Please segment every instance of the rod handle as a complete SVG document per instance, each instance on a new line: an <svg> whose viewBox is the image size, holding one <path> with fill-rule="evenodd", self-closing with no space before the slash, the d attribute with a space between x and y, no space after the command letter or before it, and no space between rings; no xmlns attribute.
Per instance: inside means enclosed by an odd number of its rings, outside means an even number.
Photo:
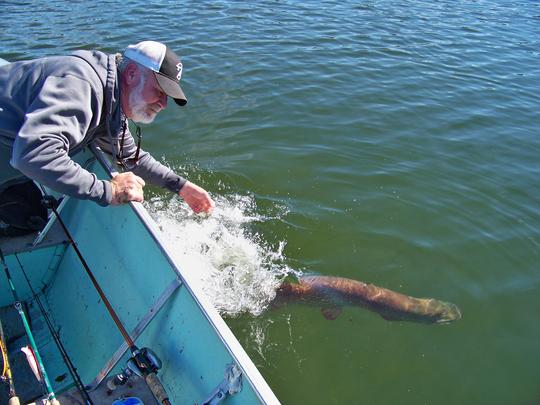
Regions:
<svg viewBox="0 0 540 405"><path fill-rule="evenodd" d="M18 397L16 396L12 397L11 397L8 402L9 405L20 405L20 402Z"/></svg>
<svg viewBox="0 0 540 405"><path fill-rule="evenodd" d="M60 403L56 398L54 400L53 398L50 402L50 405L60 405Z"/></svg>
<svg viewBox="0 0 540 405"><path fill-rule="evenodd" d="M170 404L169 399L165 389L155 373L151 373L145 376L145 380L152 393L156 399L160 404Z"/></svg>

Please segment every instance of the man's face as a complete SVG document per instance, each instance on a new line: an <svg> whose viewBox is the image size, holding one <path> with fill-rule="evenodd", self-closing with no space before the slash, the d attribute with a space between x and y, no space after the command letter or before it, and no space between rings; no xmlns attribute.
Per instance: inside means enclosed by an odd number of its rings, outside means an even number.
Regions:
<svg viewBox="0 0 540 405"><path fill-rule="evenodd" d="M151 72L140 72L141 76L137 85L131 89L129 96L129 103L130 117L134 122L143 123L149 123L153 121L158 112L167 107L167 96L161 89L153 73Z"/></svg>

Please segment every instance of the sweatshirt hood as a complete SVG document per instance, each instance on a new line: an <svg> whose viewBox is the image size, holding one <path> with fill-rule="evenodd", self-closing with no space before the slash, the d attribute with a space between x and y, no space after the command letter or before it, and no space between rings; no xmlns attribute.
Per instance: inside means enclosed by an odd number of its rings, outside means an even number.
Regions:
<svg viewBox="0 0 540 405"><path fill-rule="evenodd" d="M76 56L86 61L94 70L105 88L107 81L107 77L109 73L109 55L99 51L94 51L80 50L72 53L73 56ZM117 66L114 66L115 71Z"/></svg>
<svg viewBox="0 0 540 405"><path fill-rule="evenodd" d="M104 110L106 130L110 138L112 148L113 164L116 165L116 158L119 147L118 142L119 130L121 126L122 116L120 105L120 97L119 80L117 80L118 73L116 59L117 55L113 54L108 54L98 51L79 50L72 53L72 55L80 58L86 61L94 70L98 76L104 88Z"/></svg>

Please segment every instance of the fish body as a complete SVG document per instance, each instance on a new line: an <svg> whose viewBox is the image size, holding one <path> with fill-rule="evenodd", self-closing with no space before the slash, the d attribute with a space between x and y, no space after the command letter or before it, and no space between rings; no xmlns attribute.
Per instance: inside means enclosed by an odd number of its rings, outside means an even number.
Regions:
<svg viewBox="0 0 540 405"><path fill-rule="evenodd" d="M390 320L399 320L426 323L448 323L461 319L461 313L458 307L454 304L431 298L415 298L384 288L356 280L339 277L307 275L299 278L297 283L285 282L278 288L274 304L278 306L286 303L297 302L321 306L321 311L326 319L334 319L338 317L343 307L348 306L362 307L377 313L385 319Z"/></svg>

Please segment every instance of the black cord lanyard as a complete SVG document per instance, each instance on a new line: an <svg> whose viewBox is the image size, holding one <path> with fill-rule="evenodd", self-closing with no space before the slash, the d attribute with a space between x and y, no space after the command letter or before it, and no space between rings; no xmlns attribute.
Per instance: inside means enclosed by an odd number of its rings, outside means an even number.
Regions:
<svg viewBox="0 0 540 405"><path fill-rule="evenodd" d="M125 137L128 125L127 123L127 119L124 119L122 125L122 133L119 151L117 155L117 162L120 166L124 167L124 147ZM138 162L140 151L141 144L142 140L142 135L140 127L136 125L137 148L134 159L134 165Z"/></svg>

